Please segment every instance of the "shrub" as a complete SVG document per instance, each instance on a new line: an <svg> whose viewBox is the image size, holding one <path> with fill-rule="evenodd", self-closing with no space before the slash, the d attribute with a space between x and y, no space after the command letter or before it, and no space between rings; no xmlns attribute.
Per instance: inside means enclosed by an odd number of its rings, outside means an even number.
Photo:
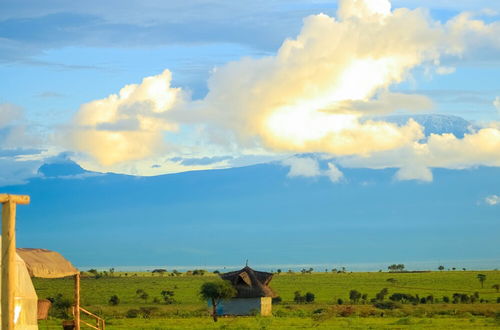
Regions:
<svg viewBox="0 0 500 330"><path fill-rule="evenodd" d="M355 290L350 290L349 295L349 297L352 303L357 303L362 296L362 295L359 291Z"/></svg>
<svg viewBox="0 0 500 330"><path fill-rule="evenodd" d="M309 292L307 292L304 297L305 298L305 302L310 303L314 302L315 298L315 295L313 293Z"/></svg>
<svg viewBox="0 0 500 330"><path fill-rule="evenodd" d="M351 306L345 306L339 311L339 315L342 317L347 317L353 315L355 312L354 308Z"/></svg>
<svg viewBox="0 0 500 330"><path fill-rule="evenodd" d="M175 301L173 297L175 294L175 292L170 290L164 290L160 292L164 300L165 304L171 304L175 303Z"/></svg>
<svg viewBox="0 0 500 330"><path fill-rule="evenodd" d="M305 297L301 295L300 291L295 291L294 294L294 302L297 303L304 303L305 301Z"/></svg>
<svg viewBox="0 0 500 330"><path fill-rule="evenodd" d="M272 304L280 304L282 302L282 298L279 296L272 298Z"/></svg>
<svg viewBox="0 0 500 330"><path fill-rule="evenodd" d="M128 318L137 318L140 312L138 309L130 309L125 313L125 317Z"/></svg>
<svg viewBox="0 0 500 330"><path fill-rule="evenodd" d="M381 309L385 309L390 310L395 309L400 307L398 304L392 301L385 301L383 302L377 302L372 305L375 307Z"/></svg>
<svg viewBox="0 0 500 330"><path fill-rule="evenodd" d="M65 319L69 319L70 317L70 312L69 310L73 304L72 300L68 298L63 297L63 295L59 293L54 297L55 298L51 297L46 298L52 303L52 307L50 310L50 314L55 317L58 318Z"/></svg>
<svg viewBox="0 0 500 330"><path fill-rule="evenodd" d="M343 299L339 298L337 300L337 304L339 305L343 305L344 302Z"/></svg>
<svg viewBox="0 0 500 330"><path fill-rule="evenodd" d="M140 307L140 313L141 313L143 318L149 318L159 309L156 307Z"/></svg>
<svg viewBox="0 0 500 330"><path fill-rule="evenodd" d="M120 302L120 300L118 296L116 295L112 295L109 300L109 302L108 300L109 305L115 306L119 304Z"/></svg>

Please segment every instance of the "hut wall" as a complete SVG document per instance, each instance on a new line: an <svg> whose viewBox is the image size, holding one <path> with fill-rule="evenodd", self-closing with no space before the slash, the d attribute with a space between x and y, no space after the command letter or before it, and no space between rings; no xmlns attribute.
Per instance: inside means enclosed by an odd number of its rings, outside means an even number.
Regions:
<svg viewBox="0 0 500 330"><path fill-rule="evenodd" d="M256 298L234 298L230 300L221 302L217 311L218 315L250 315L255 313L259 313L264 316L271 315L272 309L272 298L268 297L260 297Z"/></svg>
<svg viewBox="0 0 500 330"><path fill-rule="evenodd" d="M261 315L264 316L271 316L272 314L272 298L270 297L262 297L261 300Z"/></svg>

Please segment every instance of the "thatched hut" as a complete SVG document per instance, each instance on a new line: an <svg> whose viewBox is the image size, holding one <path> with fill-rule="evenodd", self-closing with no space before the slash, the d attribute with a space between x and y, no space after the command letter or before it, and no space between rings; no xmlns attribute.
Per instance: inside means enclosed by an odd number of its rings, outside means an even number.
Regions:
<svg viewBox="0 0 500 330"><path fill-rule="evenodd" d="M220 315L248 315L256 313L265 316L271 315L272 311L272 298L276 296L275 292L269 287L269 283L273 277L272 273L256 271L247 266L240 270L226 273L220 275L221 278L230 282L235 288L237 292L236 296L230 300L222 302L219 307L217 313Z"/></svg>
<svg viewBox="0 0 500 330"><path fill-rule="evenodd" d="M78 269L73 266L70 262L57 252L44 249L32 248L17 248L16 251L26 264L28 272L31 277L48 278L59 278L71 276L79 273Z"/></svg>

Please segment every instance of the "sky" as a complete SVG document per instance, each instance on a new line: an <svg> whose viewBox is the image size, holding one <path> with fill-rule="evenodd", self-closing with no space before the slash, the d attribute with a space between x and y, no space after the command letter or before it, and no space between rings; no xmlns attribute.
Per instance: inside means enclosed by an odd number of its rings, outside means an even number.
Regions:
<svg viewBox="0 0 500 330"><path fill-rule="evenodd" d="M0 75L3 87L0 92L0 182L4 185L26 182L46 160L63 153L87 170L145 176L204 169L228 168L284 158L297 153L322 153L331 159L331 167L344 166L364 168L399 168L398 179L432 181L432 168L465 168L500 165L500 84L496 78L500 73L500 4L489 1L394 1L385 0L323 1L186 1L179 3L151 1L69 3L65 1L3 1L0 22ZM410 120L396 125L385 120L384 115L429 113L460 116L474 124L469 134L460 138L444 134L424 137L422 125Z"/></svg>
<svg viewBox="0 0 500 330"><path fill-rule="evenodd" d="M145 1L121 1L3 0L0 21L0 191L32 194L32 205L19 209L19 242L25 246L45 247L60 251L79 265L159 264L158 260L187 264L238 264L243 255L266 264L281 262L291 264L332 262L327 251L342 251L354 236L363 241L335 261L340 263L428 261L435 257L437 248L442 259L497 260L499 247L494 235L499 229L500 197L500 2L483 0L330 0L229 1L225 0ZM236 248L224 259L226 248L213 245L211 239L224 234ZM88 222L106 229L97 237ZM255 235L260 235L260 249L251 248ZM73 242L74 228L79 228L80 241ZM145 223L132 223L142 211ZM136 241L137 232L150 239ZM147 200L147 192L154 192L155 199ZM109 232L119 229L110 243ZM392 244L411 245L395 250ZM51 214L49 223L39 214ZM97 206L90 214L89 204Z"/></svg>

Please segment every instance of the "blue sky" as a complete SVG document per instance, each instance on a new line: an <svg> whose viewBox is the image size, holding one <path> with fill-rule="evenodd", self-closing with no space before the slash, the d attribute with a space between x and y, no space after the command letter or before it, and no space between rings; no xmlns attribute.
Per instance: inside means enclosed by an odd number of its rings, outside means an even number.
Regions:
<svg viewBox="0 0 500 330"><path fill-rule="evenodd" d="M459 116L490 131L469 139L489 139L497 133L500 103L500 86L496 78L500 73L499 4L488 1L394 1L383 0L329 1L201 1L182 2L146 1L69 3L64 1L5 1L0 16L0 75L3 87L0 92L0 134L3 138L0 148L11 154L17 149L22 155L3 157L3 170L0 174L4 179L19 173L19 182L36 173L36 166L62 152L69 152L73 160L89 170L140 175L153 175L201 169L224 168L306 152L324 152L335 158L346 156L379 157L380 152L401 153L403 149L413 148L414 158L418 152L411 144L418 140L418 128L359 125L359 121L374 115L425 112ZM495 166L500 163L489 149L480 154L455 162L419 160L421 171L410 175L409 179L428 180L430 176L422 176L423 168L467 168L480 165ZM226 159L201 167L185 166L173 160L184 158ZM107 99L129 84L137 84L137 95L114 101ZM360 148L364 134L373 129L380 131L373 146ZM326 139L341 140L356 129L363 130L351 145L338 145ZM147 76L165 88L160 95L142 83ZM456 150L464 150L478 141L454 141ZM375 27L380 30L372 44L362 37ZM319 134L313 135L301 132L300 123L305 121ZM405 167L384 155L386 162L378 167ZM346 79L368 81L366 86L360 87ZM433 142L436 150L445 144L442 138ZM403 32L399 34L387 28L391 23ZM104 100L108 102L103 111L95 107ZM358 166L373 168L373 160ZM143 109L147 102L157 104L151 109ZM289 49L294 49L294 58L286 58ZM27 150L39 150L28 158ZM322 44L328 54L320 55ZM433 149L432 143L420 147Z"/></svg>

